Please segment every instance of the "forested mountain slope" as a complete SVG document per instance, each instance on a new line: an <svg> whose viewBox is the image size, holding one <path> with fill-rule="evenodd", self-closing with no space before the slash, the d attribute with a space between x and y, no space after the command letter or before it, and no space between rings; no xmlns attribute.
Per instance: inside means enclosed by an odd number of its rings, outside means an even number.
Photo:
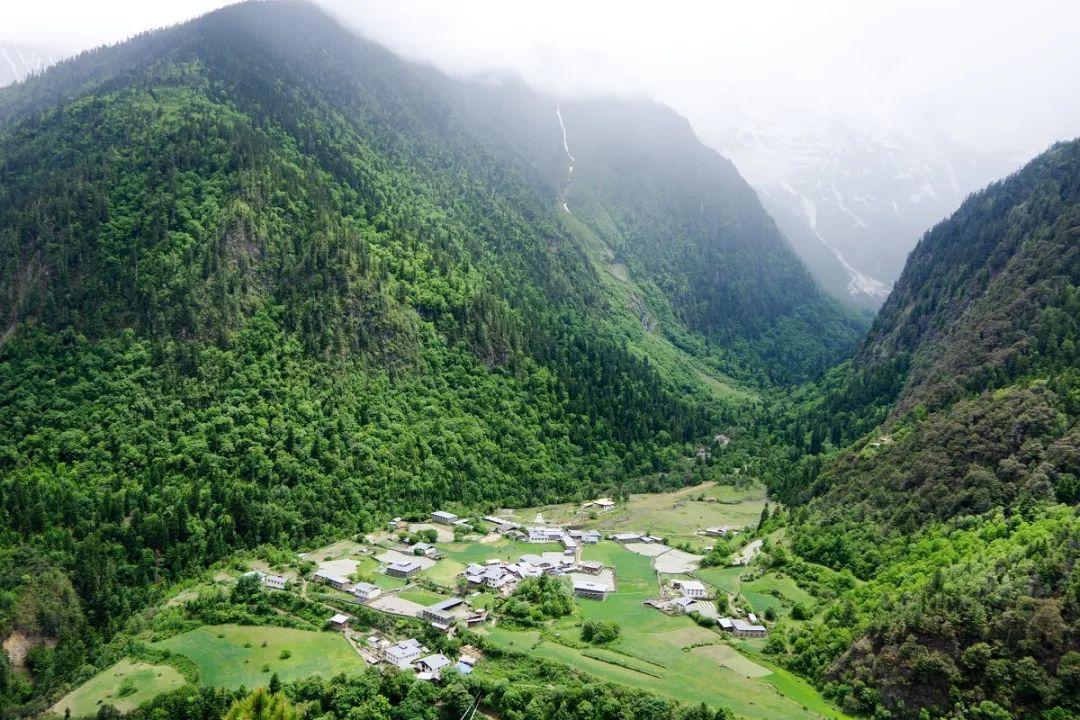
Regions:
<svg viewBox="0 0 1080 720"><path fill-rule="evenodd" d="M856 320L824 297L760 203L756 194L728 160L702 145L686 121L663 106L643 101L578 101L561 103L569 147L574 157L574 172L565 197L571 212L594 231L614 253L614 262L625 264L631 276L659 289L685 327L764 366L770 378L783 384L807 379L837 360L834 349L861 328Z"/></svg>
<svg viewBox="0 0 1080 720"><path fill-rule="evenodd" d="M491 84L460 84L451 100L469 123L482 129L482 135L525 164L523 173L564 205L565 219L602 267L631 289L631 301L644 327L695 354L708 354L716 366L733 375L786 384L807 380L839 359L836 348L846 346L864 329L861 319L834 304L818 288L753 191L730 162L702 144L686 120L664 106L644 99L582 98L559 99L541 95L505 79Z"/></svg>
<svg viewBox="0 0 1080 720"><path fill-rule="evenodd" d="M811 421L832 426L834 443L883 416L884 422L846 449L804 458L798 478L789 477L788 496L812 499L797 515L793 548L802 558L852 572L867 583L844 594L820 625L804 628L795 644L795 666L836 682L852 706L871 711L879 701L902 716L913 716L918 707L932 707L943 713L987 702L1010 714L1033 717L1055 704L1076 711L1080 656L1080 521L1076 514L1080 488L1080 140L1053 147L1022 170L974 196L922 239L857 356L839 375L836 389L810 413ZM863 682L875 690L860 698Z"/></svg>
<svg viewBox="0 0 1080 720"><path fill-rule="evenodd" d="M169 581L238 549L266 542L291 546L362 530L392 514L419 513L447 504L471 508L571 499L618 488L645 474L681 468L689 447L739 419L742 409L718 401L705 383L674 376L632 342L636 311L612 293L561 205L561 140L552 103L535 136L497 135L473 112L461 86L357 38L305 2L244 3L62 63L41 76L0 92L0 629L58 641L35 656L33 697L69 680L86 658L98 659L104 641ZM701 263L698 255L633 254L636 273L659 261L657 302L674 308L672 336L691 340L686 363L722 353L748 379L805 377L846 350L855 330L818 292L777 235L754 245L765 218L755 200L746 220L692 239L695 252L729 257L751 273L781 266L790 285L779 303L762 287L728 293L725 276L695 297L662 281ZM684 208L653 197L647 184L636 191L656 229L634 236L638 248L668 243ZM812 335L818 310L834 330L806 356L778 354L758 340L792 326ZM718 223L740 206L741 188L730 176L723 188L736 194L701 223ZM724 321L721 334L705 318L720 305L733 318L755 318L762 326ZM541 100L509 91L499 102L522 108ZM630 223L634 215L621 206L611 217Z"/></svg>

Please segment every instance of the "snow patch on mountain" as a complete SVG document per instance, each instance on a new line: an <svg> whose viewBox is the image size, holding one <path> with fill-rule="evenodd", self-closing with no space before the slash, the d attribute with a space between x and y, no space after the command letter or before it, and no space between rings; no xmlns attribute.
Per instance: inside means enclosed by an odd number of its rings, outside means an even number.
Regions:
<svg viewBox="0 0 1080 720"><path fill-rule="evenodd" d="M925 119L900 112L873 119L801 112L751 115L735 111L713 141L754 187L815 276L826 288L870 306L880 304L903 267L908 253L926 230L953 212L967 195L1017 166L1016 158L979 153L949 140Z"/></svg>
<svg viewBox="0 0 1080 720"><path fill-rule="evenodd" d="M572 214L567 203L567 197L572 180L575 159L569 148L566 129L561 112L560 102L556 101L556 114L561 131L564 148L565 153L569 161L569 167L566 179L563 186L563 198L562 207L568 213Z"/></svg>
<svg viewBox="0 0 1080 720"><path fill-rule="evenodd" d="M889 294L889 288L879 281L861 272L846 261L842 253L828 242L817 229L817 206L815 202L785 183L783 188L788 192L798 197L810 228L816 237L833 255L849 275L849 281L847 287L847 292L852 295L862 294L872 298L879 298L883 300Z"/></svg>
<svg viewBox="0 0 1080 720"><path fill-rule="evenodd" d="M0 40L0 87L24 80L30 75L41 71L63 58L65 53L55 50L28 46Z"/></svg>

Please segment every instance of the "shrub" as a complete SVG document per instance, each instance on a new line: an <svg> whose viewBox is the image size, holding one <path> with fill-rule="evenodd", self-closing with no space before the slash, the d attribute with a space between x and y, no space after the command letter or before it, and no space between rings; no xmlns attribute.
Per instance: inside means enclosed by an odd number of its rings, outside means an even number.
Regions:
<svg viewBox="0 0 1080 720"><path fill-rule="evenodd" d="M581 635L581 639L586 642L590 642L596 644L606 644L618 639L621 634L621 629L618 624L612 622L587 620L582 624Z"/></svg>
<svg viewBox="0 0 1080 720"><path fill-rule="evenodd" d="M120 698L129 696L137 692L134 680L130 677L126 677L121 683L118 690L117 695Z"/></svg>

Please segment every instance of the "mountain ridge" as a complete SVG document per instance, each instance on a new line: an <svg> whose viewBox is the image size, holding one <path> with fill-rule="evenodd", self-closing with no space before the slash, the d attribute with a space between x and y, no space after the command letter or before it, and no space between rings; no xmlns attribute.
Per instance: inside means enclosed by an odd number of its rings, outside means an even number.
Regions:
<svg viewBox="0 0 1080 720"><path fill-rule="evenodd" d="M833 374L832 385L806 421L816 435L798 469L782 486L805 502L793 527L793 549L801 558L851 573L866 584L840 593L834 612L799 632L792 663L836 685L846 704L872 714L878 705L903 717L915 717L912 708L982 708L1005 716L1030 717L1074 707L1072 669L1080 657L1078 570L1080 478L1080 324L1080 139L1057 144L1017 172L969 198L955 214L924 235L854 359ZM853 682L875 687L875 695L860 699Z"/></svg>

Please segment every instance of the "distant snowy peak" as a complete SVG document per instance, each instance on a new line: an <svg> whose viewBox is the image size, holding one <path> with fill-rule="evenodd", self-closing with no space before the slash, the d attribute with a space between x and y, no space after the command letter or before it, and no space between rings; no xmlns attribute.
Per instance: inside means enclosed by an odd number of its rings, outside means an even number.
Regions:
<svg viewBox="0 0 1080 720"><path fill-rule="evenodd" d="M63 58L66 54L59 51L13 43L0 40L0 87L25 79L30 74L41 71Z"/></svg>
<svg viewBox="0 0 1080 720"><path fill-rule="evenodd" d="M833 115L802 115L797 116L737 116L719 142L719 150L732 159L746 178L758 189L764 203L821 284L833 293L870 307L881 303L901 270L908 253L925 231L955 210L966 195L1013 167L1004 157L988 157L960 147L919 117L896 117L888 124Z"/></svg>

